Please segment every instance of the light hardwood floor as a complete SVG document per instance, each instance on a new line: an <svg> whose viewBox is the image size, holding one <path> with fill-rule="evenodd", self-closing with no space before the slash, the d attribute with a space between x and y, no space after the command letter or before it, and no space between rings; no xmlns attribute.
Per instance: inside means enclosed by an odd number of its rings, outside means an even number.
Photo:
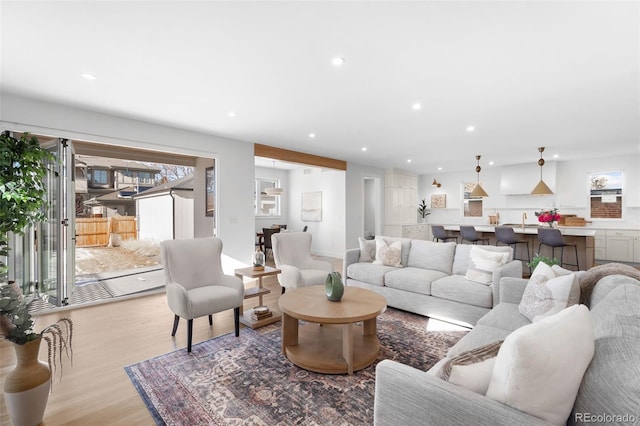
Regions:
<svg viewBox="0 0 640 426"><path fill-rule="evenodd" d="M161 293L125 300L37 316L36 329L40 329L60 318L69 317L74 321L73 364L65 360L62 381L56 377L45 414L44 425L154 425L151 416L125 372L124 367L177 349L186 350L186 321L181 321L175 339L170 336L174 314L168 308L165 293ZM206 316L194 321L193 344L233 331L233 310L214 315L214 327L209 326ZM15 366L15 355L11 343L1 340L0 347L0 383ZM281 289L275 277L268 277L262 281L272 292L263 299L268 306L276 306ZM0 425L10 425L3 397L0 401ZM341 271L342 259L324 258L333 262L335 271ZM246 299L244 304L245 310L257 305L257 299ZM46 360L46 347L41 345L40 360ZM254 284L246 283L247 288Z"/></svg>

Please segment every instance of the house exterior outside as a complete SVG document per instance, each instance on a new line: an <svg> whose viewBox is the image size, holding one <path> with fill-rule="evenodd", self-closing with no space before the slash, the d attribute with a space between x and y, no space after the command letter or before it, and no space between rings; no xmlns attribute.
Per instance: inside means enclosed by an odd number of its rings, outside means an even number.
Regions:
<svg viewBox="0 0 640 426"><path fill-rule="evenodd" d="M90 156L76 155L75 162L76 217L85 217L136 216L136 203L132 197L136 194L153 188L156 182L155 177L161 170L136 161Z"/></svg>

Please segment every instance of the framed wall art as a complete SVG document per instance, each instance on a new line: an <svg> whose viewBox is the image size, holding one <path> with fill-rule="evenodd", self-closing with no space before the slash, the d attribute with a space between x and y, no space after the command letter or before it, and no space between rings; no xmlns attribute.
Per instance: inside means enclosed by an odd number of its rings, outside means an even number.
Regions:
<svg viewBox="0 0 640 426"><path fill-rule="evenodd" d="M432 194L431 197L431 208L446 208L446 194Z"/></svg>
<svg viewBox="0 0 640 426"><path fill-rule="evenodd" d="M316 192L302 193L301 206L301 217L302 221L320 222L322 219L322 193L320 191Z"/></svg>

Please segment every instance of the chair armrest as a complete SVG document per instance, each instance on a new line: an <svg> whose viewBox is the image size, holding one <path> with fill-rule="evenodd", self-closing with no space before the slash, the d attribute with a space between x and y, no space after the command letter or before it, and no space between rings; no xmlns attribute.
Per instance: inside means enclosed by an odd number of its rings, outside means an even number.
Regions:
<svg viewBox="0 0 640 426"><path fill-rule="evenodd" d="M343 261L343 272L342 274L344 282L346 283L347 275L347 267L351 264L359 262L360 254L360 248L355 248L346 250Z"/></svg>
<svg viewBox="0 0 640 426"><path fill-rule="evenodd" d="M549 425L542 420L459 386L455 385L419 370L390 360L383 360L376 366L374 416L374 426L390 426L403 425L407 426L472 424L477 425Z"/></svg>
<svg viewBox="0 0 640 426"><path fill-rule="evenodd" d="M244 281L237 277L229 275L222 275L221 280L215 284L218 285L223 286L231 288L235 290L239 293L239 305L243 304L244 296Z"/></svg>
<svg viewBox="0 0 640 426"><path fill-rule="evenodd" d="M302 281L302 276L299 269L294 266L290 265L280 265L278 267L281 271L281 273L277 275L278 281L282 287L292 289L298 287L298 283Z"/></svg>
<svg viewBox="0 0 640 426"><path fill-rule="evenodd" d="M188 320L192 318L192 314L186 288L178 283L170 282L165 284L165 289L167 296L168 305L172 312L177 315Z"/></svg>
<svg viewBox="0 0 640 426"><path fill-rule="evenodd" d="M522 278L522 264L520 260L512 260L507 263L493 272L492 277L493 306L498 305L500 298L500 281L503 277L507 277Z"/></svg>
<svg viewBox="0 0 640 426"><path fill-rule="evenodd" d="M503 277L500 281L500 296L499 303L508 303L519 304L521 300L526 286L529 280L523 278Z"/></svg>

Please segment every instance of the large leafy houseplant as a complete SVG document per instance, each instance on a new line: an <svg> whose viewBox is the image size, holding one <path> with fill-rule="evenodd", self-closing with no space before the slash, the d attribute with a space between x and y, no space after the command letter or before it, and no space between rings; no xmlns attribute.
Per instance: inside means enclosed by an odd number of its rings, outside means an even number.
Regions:
<svg viewBox="0 0 640 426"><path fill-rule="evenodd" d="M3 206L0 210L0 282L6 281L8 267L2 259L8 255L8 243L9 233L22 234L28 226L44 220L44 213L46 189L43 182L47 173L47 163L55 161L54 155L41 147L37 139L27 133L23 134L18 140L8 132L3 132L0 136L0 199Z"/></svg>
<svg viewBox="0 0 640 426"><path fill-rule="evenodd" d="M0 136L0 198L1 202L0 215L0 336L18 345L24 345L29 342L42 338L48 343L49 364L55 363L56 356L61 357L63 351L69 355L71 349L73 325L70 319L64 318L38 332L33 329L34 323L22 292L16 284L7 282L8 266L4 261L9 251L9 233L22 235L27 227L44 220L46 203L46 189L44 183L48 169L48 165L57 160L53 155L41 147L37 139L27 133L21 135L19 139L14 137L8 132L3 132Z"/></svg>

